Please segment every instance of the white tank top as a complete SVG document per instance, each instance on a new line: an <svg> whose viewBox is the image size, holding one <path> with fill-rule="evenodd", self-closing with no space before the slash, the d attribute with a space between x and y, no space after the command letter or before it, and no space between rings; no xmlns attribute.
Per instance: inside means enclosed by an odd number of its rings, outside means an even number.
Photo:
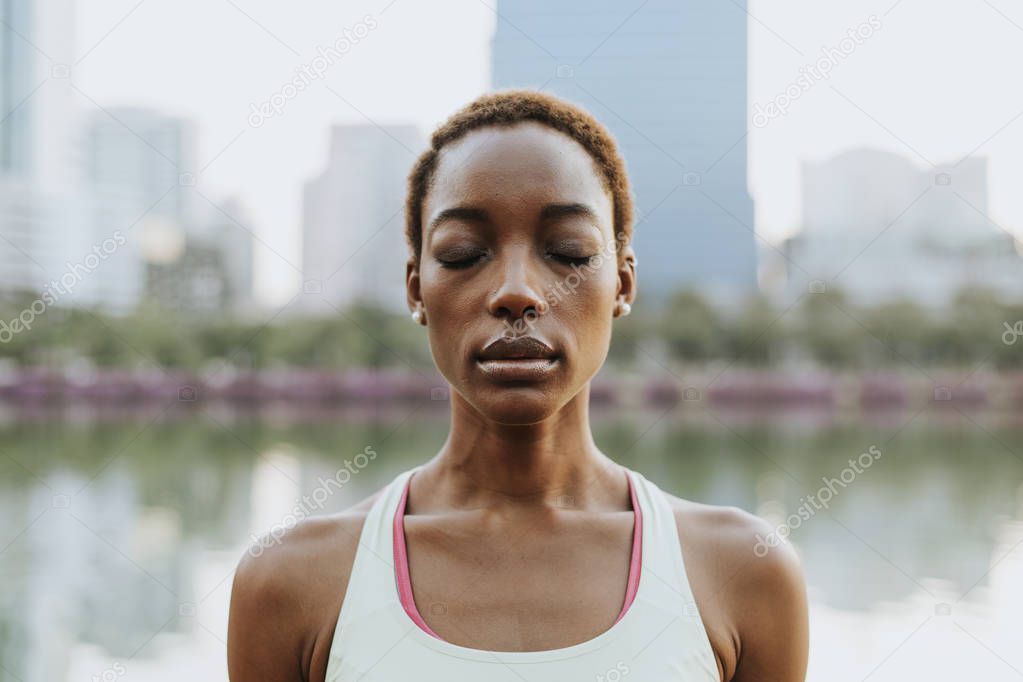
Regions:
<svg viewBox="0 0 1023 682"><path fill-rule="evenodd" d="M396 538L395 531L401 532L408 480L420 466L399 474L376 499L365 520L329 655L325 682L469 682L557 682L574 681L618 682L626 677L639 682L720 682L715 656L698 611L686 574L673 511L661 490L637 472L627 469L641 542L634 542L634 574L639 578L630 604L627 596L625 609L615 624L592 639L566 647L540 651L499 652L465 647L442 640L428 629L415 607L407 581L407 558L404 551L404 537ZM404 574L405 606L399 574Z"/></svg>

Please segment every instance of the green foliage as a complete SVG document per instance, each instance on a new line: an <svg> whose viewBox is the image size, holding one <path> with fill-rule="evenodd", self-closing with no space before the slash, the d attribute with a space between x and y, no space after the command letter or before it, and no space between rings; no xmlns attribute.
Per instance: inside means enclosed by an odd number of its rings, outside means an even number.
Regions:
<svg viewBox="0 0 1023 682"><path fill-rule="evenodd" d="M746 364L753 366L766 366L780 359L786 334L785 313L776 309L765 296L756 295L745 302L738 317L725 329L724 350L729 359L735 358Z"/></svg>
<svg viewBox="0 0 1023 682"><path fill-rule="evenodd" d="M657 319L641 300L637 300L629 316L615 318L608 355L609 363L625 367L632 365L635 360L644 340L650 338L656 334Z"/></svg>
<svg viewBox="0 0 1023 682"><path fill-rule="evenodd" d="M854 309L841 290L829 288L825 291L808 295L800 306L795 327L796 338L806 349L809 355L821 365L835 367L853 367L861 364L865 345L871 334L860 320L862 312Z"/></svg>
<svg viewBox="0 0 1023 682"><path fill-rule="evenodd" d="M871 335L871 341L864 350L871 366L898 364L905 364L907 360L919 364L931 364L939 358L935 343L941 340L941 331L924 308L912 301L897 301L863 311L863 323Z"/></svg>
<svg viewBox="0 0 1023 682"><path fill-rule="evenodd" d="M716 356L720 335L718 314L706 299L698 292L687 290L676 293L670 299L665 312L660 321L659 330L673 356L681 360L696 361L704 361Z"/></svg>
<svg viewBox="0 0 1023 682"><path fill-rule="evenodd" d="M654 308L639 299L630 316L615 319L608 364L629 367L644 350L665 349L672 360L689 364L721 360L753 367L769 366L789 358L807 359L832 368L879 368L906 365L975 368L985 363L1000 369L1023 368L1023 335L1016 339L1011 332L1023 328L1023 302L1005 302L984 289L966 289L945 309L933 311L907 299L872 307L855 306L838 288L807 295L797 307L782 309L760 294L727 309L719 309L694 290L677 291L662 308ZM366 368L429 371L434 367L424 328L410 322L407 316L362 302L328 317L273 317L251 320L185 315L147 305L125 316L83 308L51 307L31 319L31 329L4 337L0 357L21 366L62 366L83 357L104 368L168 367L195 370L210 362L226 363L243 370L289 367L333 369ZM31 306L36 297L24 293L0 299L0 321L10 322Z"/></svg>

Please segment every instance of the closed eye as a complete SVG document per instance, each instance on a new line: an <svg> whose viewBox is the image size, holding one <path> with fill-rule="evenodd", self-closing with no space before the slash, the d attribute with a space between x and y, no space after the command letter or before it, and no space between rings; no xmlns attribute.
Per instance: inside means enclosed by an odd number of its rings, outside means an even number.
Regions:
<svg viewBox="0 0 1023 682"><path fill-rule="evenodd" d="M465 269L470 267L485 257L486 254L481 253L468 257L459 259L447 260L438 258L437 260L441 267L448 269Z"/></svg>
<svg viewBox="0 0 1023 682"><path fill-rule="evenodd" d="M436 258L437 262L445 269L466 269L474 265L486 257L487 253L476 253L459 258ZM586 265L590 263L595 256L576 256L568 254L558 253L548 253L547 256L561 263L568 265Z"/></svg>
<svg viewBox="0 0 1023 682"><path fill-rule="evenodd" d="M564 254L558 254L549 254L549 256L557 260L570 265L587 265L595 256L575 256Z"/></svg>

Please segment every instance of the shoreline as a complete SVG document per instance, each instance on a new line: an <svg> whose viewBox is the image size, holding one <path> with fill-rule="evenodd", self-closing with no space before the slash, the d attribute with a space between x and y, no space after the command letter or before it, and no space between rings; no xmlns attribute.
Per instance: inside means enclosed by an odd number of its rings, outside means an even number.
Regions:
<svg viewBox="0 0 1023 682"><path fill-rule="evenodd" d="M913 409L925 406L1023 411L1023 371L1003 372L928 369L927 374L917 369L864 372L835 372L817 369L752 369L710 366L673 371L666 368L654 375L612 370L601 371L591 382L591 404L595 407L635 408L692 404L726 408L811 408L876 410ZM0 373L0 403L28 407L88 405L113 408L170 402L256 407L275 404L328 408L410 404L446 404L449 399L447 382L437 373L363 369L344 371L291 369L239 372L233 370L193 373L170 370L54 370L42 368L18 368Z"/></svg>

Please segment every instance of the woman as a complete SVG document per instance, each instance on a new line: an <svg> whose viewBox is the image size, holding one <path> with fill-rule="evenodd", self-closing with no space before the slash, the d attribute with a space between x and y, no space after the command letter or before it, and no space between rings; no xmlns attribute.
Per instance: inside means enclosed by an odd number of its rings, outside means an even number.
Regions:
<svg viewBox="0 0 1023 682"><path fill-rule="evenodd" d="M481 96L440 126L410 174L405 225L411 253L406 270L407 296L413 319L427 328L433 358L451 386L451 431L439 453L344 514L304 521L274 546L241 561L234 583L229 628L229 666L232 680L295 682L509 680L549 681L584 680L796 682L804 679L807 655L806 591L794 551L785 544L757 553L754 547L771 531L763 521L736 509L707 506L669 496L641 475L615 463L595 446L588 421L589 387L608 352L613 319L628 314L637 290L635 257L631 246L632 206L625 168L612 137L592 116L565 102L537 92L511 91Z"/></svg>

